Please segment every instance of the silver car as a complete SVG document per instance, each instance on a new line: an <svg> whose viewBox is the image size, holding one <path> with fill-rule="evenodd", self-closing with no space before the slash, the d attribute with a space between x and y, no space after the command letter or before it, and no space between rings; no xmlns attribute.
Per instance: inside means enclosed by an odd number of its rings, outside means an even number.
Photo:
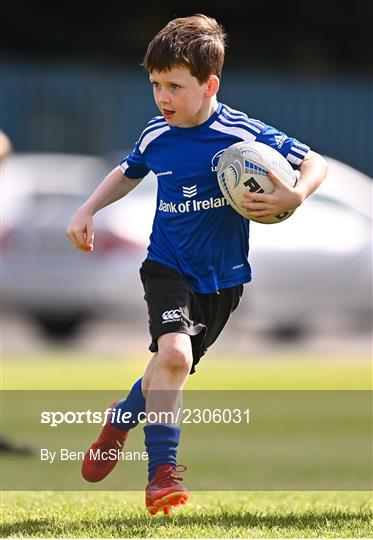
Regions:
<svg viewBox="0 0 373 540"><path fill-rule="evenodd" d="M65 235L66 227L77 209L108 172L108 164L103 158L81 155L55 154L15 154L7 159L2 169L2 232L1 239L2 299L5 310L31 315L51 337L63 337L71 335L88 316L116 311L121 314L129 314L139 306L142 293L137 271L146 253L146 235L139 236L138 226L132 216L130 228L126 229L118 224L117 207L106 208L95 217L96 231L95 252L88 254L79 252L70 244ZM119 215L124 211L134 211L129 203L125 209L119 204ZM142 212L137 212L136 220L141 222Z"/></svg>
<svg viewBox="0 0 373 540"><path fill-rule="evenodd" d="M274 226L251 223L250 259L253 270L254 281L247 287L241 309L252 314L253 326L274 331L280 336L295 336L306 330L339 329L364 330L372 324L372 180L358 171L336 160L327 157L329 168L328 176L316 192L308 198L289 220Z"/></svg>

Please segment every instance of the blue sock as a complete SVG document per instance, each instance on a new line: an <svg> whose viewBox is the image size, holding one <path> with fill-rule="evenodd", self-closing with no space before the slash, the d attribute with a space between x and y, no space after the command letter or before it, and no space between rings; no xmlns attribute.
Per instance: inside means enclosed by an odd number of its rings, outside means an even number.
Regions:
<svg viewBox="0 0 373 540"><path fill-rule="evenodd" d="M140 378L133 386L127 397L120 401L116 406L116 411L114 419L110 424L115 427L126 431L135 427L139 424L138 416L141 412L145 412L145 399L143 396L141 389L141 384L142 378ZM120 418L126 412L132 413L128 423L123 423ZM119 410L121 414L117 414Z"/></svg>
<svg viewBox="0 0 373 540"><path fill-rule="evenodd" d="M170 464L176 467L177 461L177 449L180 437L180 428L167 425L155 424L151 424L144 427L145 439L145 444L148 455L148 480L150 480L154 474L157 467L162 464Z"/></svg>

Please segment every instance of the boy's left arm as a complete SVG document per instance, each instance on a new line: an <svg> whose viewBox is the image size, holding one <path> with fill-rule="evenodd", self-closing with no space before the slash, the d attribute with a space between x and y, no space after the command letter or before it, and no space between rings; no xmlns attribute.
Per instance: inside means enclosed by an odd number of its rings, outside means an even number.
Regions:
<svg viewBox="0 0 373 540"><path fill-rule="evenodd" d="M246 208L248 216L264 218L293 210L302 204L304 200L318 188L326 176L328 168L327 162L320 154L310 150L301 164L300 169L300 176L295 187L290 187L278 177L275 173L270 171L269 175L275 187L271 194L245 193L242 207Z"/></svg>

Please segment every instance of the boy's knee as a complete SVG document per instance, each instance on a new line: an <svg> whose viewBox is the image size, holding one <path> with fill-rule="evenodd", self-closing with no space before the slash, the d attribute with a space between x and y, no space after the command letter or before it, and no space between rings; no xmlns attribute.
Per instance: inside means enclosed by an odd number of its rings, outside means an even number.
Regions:
<svg viewBox="0 0 373 540"><path fill-rule="evenodd" d="M158 365L173 371L189 371L193 360L190 340L189 336L184 335L182 339L170 339L160 347L158 353Z"/></svg>

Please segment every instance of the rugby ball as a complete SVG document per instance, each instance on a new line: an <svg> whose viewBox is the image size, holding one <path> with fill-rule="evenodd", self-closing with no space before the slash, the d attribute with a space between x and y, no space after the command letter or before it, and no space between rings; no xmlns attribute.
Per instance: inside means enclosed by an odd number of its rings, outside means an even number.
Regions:
<svg viewBox="0 0 373 540"><path fill-rule="evenodd" d="M280 153L271 147L259 142L238 142L224 150L217 163L217 176L220 189L232 208L244 217L260 223L273 224L281 222L289 218L295 210L285 212L269 218L249 218L246 210L241 207L244 192L248 191L252 193L270 193L274 190L274 186L268 175L269 170L275 172L284 182L293 187L297 181L297 176L290 164Z"/></svg>

